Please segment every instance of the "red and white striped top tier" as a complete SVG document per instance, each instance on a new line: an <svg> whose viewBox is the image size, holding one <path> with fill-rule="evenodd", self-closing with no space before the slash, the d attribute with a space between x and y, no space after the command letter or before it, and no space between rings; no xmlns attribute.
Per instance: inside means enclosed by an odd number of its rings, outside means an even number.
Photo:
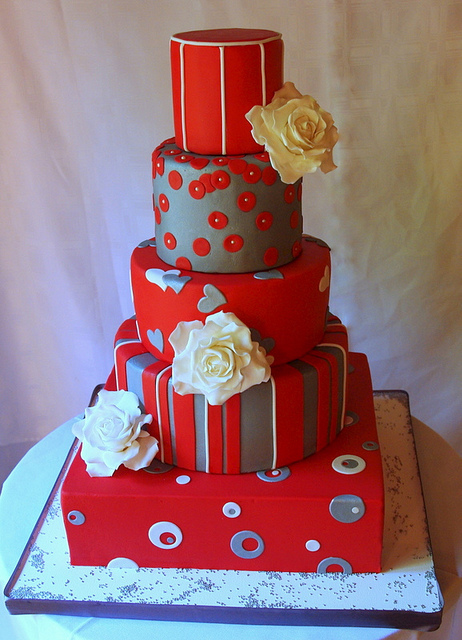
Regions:
<svg viewBox="0 0 462 640"><path fill-rule="evenodd" d="M236 155L258 152L263 148L252 139L250 123L245 119L245 115L254 105L265 105L272 100L274 93L283 85L283 42L279 33L267 30L245 29L220 29L179 33L173 36L170 43L174 121L176 144L186 151L202 154L223 155Z"/></svg>

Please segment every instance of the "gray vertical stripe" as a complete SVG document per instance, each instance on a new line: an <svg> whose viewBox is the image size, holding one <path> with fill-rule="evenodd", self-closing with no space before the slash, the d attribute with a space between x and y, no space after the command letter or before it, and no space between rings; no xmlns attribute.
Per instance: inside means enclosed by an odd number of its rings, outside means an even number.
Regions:
<svg viewBox="0 0 462 640"><path fill-rule="evenodd" d="M288 364L299 371L303 377L303 390L304 398L303 411L304 433L304 458L316 452L317 442L317 432L318 422L317 418L318 406L318 375L315 367L301 360L294 360Z"/></svg>
<svg viewBox="0 0 462 640"><path fill-rule="evenodd" d="M241 394L241 473L252 471L256 469L265 470L271 468L273 459L273 410L272 385L270 381L249 388Z"/></svg>
<svg viewBox="0 0 462 640"><path fill-rule="evenodd" d="M127 385L127 390L131 391L137 395L143 407L143 411L146 400L144 397L142 381L142 374L144 369L150 365L158 361L151 353L143 353L129 358L126 363ZM151 399L155 402L155 398Z"/></svg>
<svg viewBox="0 0 462 640"><path fill-rule="evenodd" d="M177 464L176 438L175 422L174 418L173 403L173 388L172 379L170 376L169 378L167 386L168 408L169 416L170 431L172 451L172 464L176 466Z"/></svg>
<svg viewBox="0 0 462 640"><path fill-rule="evenodd" d="M205 413L207 410L205 396L198 394L194 394L193 398L194 404L195 439L196 441L196 469L200 471L206 471L207 446L205 434Z"/></svg>

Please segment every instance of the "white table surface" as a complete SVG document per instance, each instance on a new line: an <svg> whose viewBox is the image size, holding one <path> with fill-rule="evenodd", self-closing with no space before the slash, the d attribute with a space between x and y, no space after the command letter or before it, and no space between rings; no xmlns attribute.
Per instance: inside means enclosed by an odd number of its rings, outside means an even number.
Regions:
<svg viewBox="0 0 462 640"><path fill-rule="evenodd" d="M376 640L387 638L406 640L428 636L432 640L461 640L462 633L462 460L443 439L420 421L413 419L414 430L437 576L446 603L441 628L433 632L369 628L295 627L213 624L96 618L34 614L10 616L3 605L0 606L0 637L4 640L120 640L131 637L141 640L191 640L218 640L230 637L245 640L256 640L272 638L276 640ZM0 582L3 588L13 571L46 500L73 440L69 421L52 432L28 452L5 482L0 500Z"/></svg>

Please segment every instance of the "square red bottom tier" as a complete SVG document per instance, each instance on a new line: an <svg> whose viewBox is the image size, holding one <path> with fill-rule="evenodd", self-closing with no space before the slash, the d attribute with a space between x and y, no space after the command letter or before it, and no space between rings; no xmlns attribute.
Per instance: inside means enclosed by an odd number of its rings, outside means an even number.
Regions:
<svg viewBox="0 0 462 640"><path fill-rule="evenodd" d="M148 469L135 472L121 467L109 478L91 478L86 472L85 465L78 452L69 469L61 490L61 501L72 565L88 565L247 570L290 572L379 572L381 567L384 497L381 456L376 427L370 376L366 357L361 354L350 354L346 424L334 442L318 453L292 465L278 469L238 475L214 475L186 470L154 461Z"/></svg>

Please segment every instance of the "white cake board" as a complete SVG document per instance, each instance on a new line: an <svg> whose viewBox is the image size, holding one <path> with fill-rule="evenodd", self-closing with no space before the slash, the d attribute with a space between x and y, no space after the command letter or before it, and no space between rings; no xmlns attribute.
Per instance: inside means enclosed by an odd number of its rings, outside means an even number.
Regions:
<svg viewBox="0 0 462 640"><path fill-rule="evenodd" d="M261 624L407 628L429 630L440 625L443 604L434 568L413 435L407 394L401 391L375 392L375 410L385 478L385 521L382 572L365 574L256 572L183 569L134 569L70 566L59 498L59 489L72 453L68 457L20 560L5 590L6 604L11 614L40 613L123 618Z"/></svg>

